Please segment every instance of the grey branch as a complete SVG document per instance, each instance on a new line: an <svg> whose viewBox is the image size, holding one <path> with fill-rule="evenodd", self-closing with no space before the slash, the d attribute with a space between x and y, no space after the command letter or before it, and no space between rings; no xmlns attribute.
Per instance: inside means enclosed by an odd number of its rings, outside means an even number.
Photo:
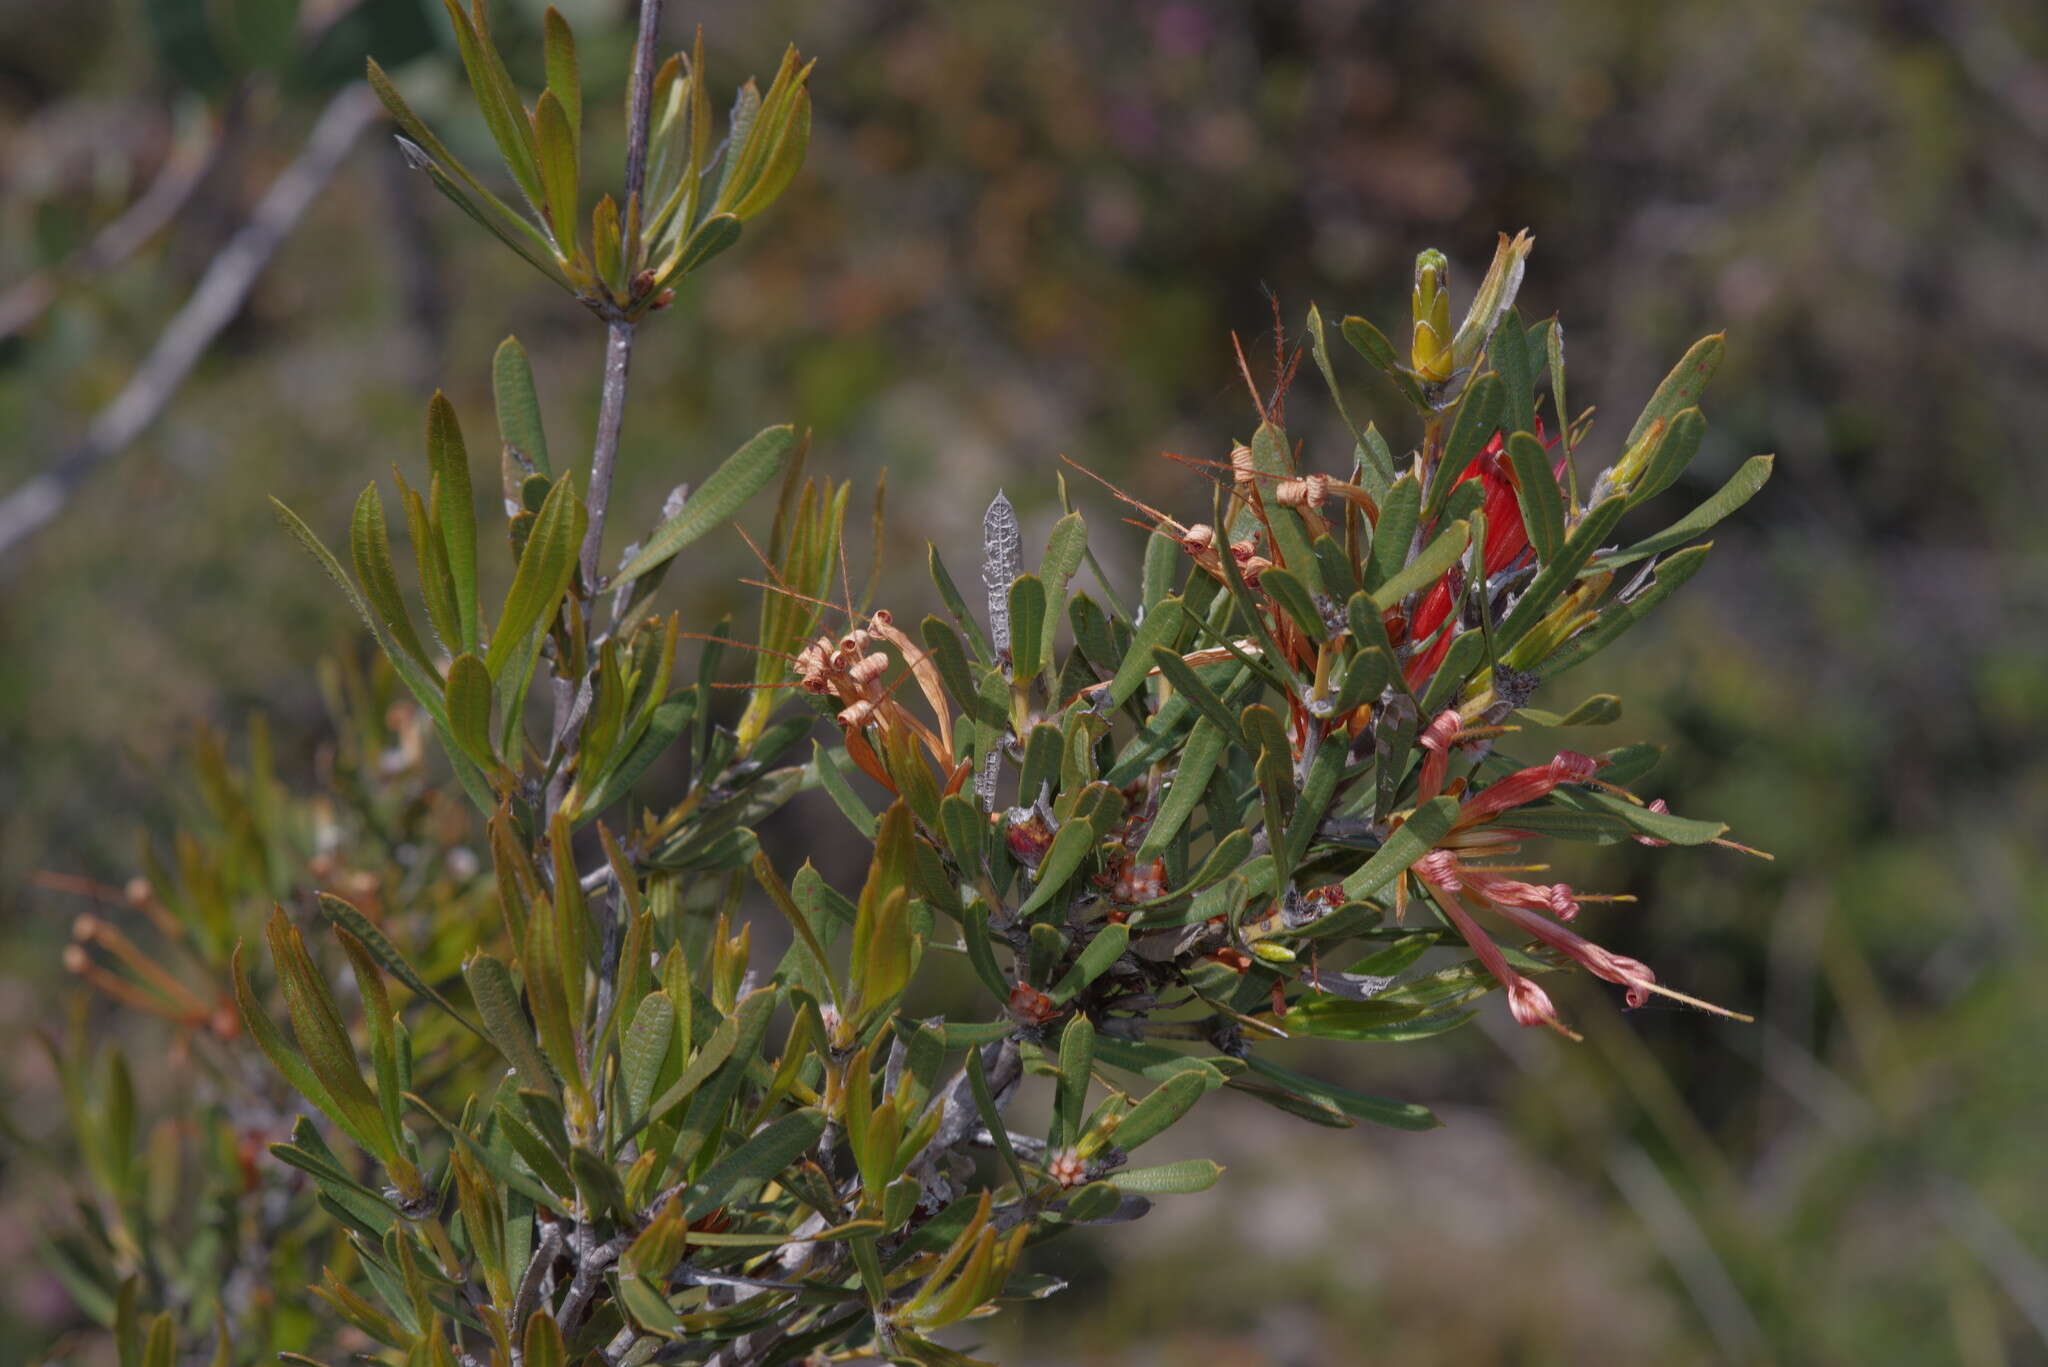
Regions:
<svg viewBox="0 0 2048 1367"><path fill-rule="evenodd" d="M229 129L240 107L239 94L218 117L196 119L178 139L152 181L142 195L71 258L54 267L28 277L0 295L0 341L31 326L59 296L64 280L95 275L121 264L159 234L185 204L219 160Z"/></svg>
<svg viewBox="0 0 2048 1367"><path fill-rule="evenodd" d="M114 401L94 418L83 438L51 465L0 501L0 557L60 515L75 490L98 466L130 445L156 420L215 338L240 311L258 277L377 114L379 106L366 85L352 84L335 95L320 115L299 157L270 185L249 219L214 258L185 304L166 326L145 361Z"/></svg>
<svg viewBox="0 0 2048 1367"><path fill-rule="evenodd" d="M601 407L586 498L589 520L580 560L584 585L594 595L600 584L599 572L610 489L613 482L622 425L635 326L633 322L615 314L609 319ZM655 52L664 0L641 0L633 67L624 194L630 237L627 246L629 264L638 262L640 212L636 206L645 181Z"/></svg>

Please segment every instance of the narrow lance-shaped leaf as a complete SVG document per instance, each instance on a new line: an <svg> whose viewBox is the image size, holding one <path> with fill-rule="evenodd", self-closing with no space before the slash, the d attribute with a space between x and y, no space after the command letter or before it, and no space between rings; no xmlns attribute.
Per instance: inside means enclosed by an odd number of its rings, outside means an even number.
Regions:
<svg viewBox="0 0 2048 1367"><path fill-rule="evenodd" d="M477 764L487 770L496 769L497 763L490 735L490 717L492 702L492 680L483 663L471 654L463 653L451 661L446 681L446 697L451 733L456 741Z"/></svg>
<svg viewBox="0 0 2048 1367"><path fill-rule="evenodd" d="M533 125L538 144L538 159L545 212L559 252L565 259L574 260L578 254L576 235L579 225L579 169L577 139L566 111L552 90L542 92L534 112Z"/></svg>
<svg viewBox="0 0 2048 1367"><path fill-rule="evenodd" d="M330 893L319 892L315 900L324 919L359 943L383 969L420 997L435 1004L474 1033L487 1038L478 1026L437 989L427 982L377 925L351 903Z"/></svg>
<svg viewBox="0 0 2048 1367"><path fill-rule="evenodd" d="M522 455L544 476L552 473L533 374L526 351L515 336L506 336L493 356L493 393L501 441Z"/></svg>
<svg viewBox="0 0 2048 1367"><path fill-rule="evenodd" d="M1590 510L1572 532L1554 560L1542 568L1495 632L1495 650L1505 652L1526 634L1573 581L1620 518L1627 501L1624 495L1615 495Z"/></svg>
<svg viewBox="0 0 2048 1367"><path fill-rule="evenodd" d="M550 5L543 16L543 44L547 91L558 101L573 136L580 137L582 121L582 103L580 73L574 37L569 25L556 8Z"/></svg>
<svg viewBox="0 0 2048 1367"><path fill-rule="evenodd" d="M566 475L556 482L539 512L489 646L485 664L493 678L503 682L505 666L530 634L551 622L573 576L586 522L585 508L573 489L573 480Z"/></svg>
<svg viewBox="0 0 2048 1367"><path fill-rule="evenodd" d="M709 531L727 522L749 498L774 480L797 443L795 428L784 424L763 430L734 453L687 499L682 509L655 530L641 549L612 581L616 587L662 564Z"/></svg>
<svg viewBox="0 0 2048 1367"><path fill-rule="evenodd" d="M431 670L433 665L411 622L395 574L381 501L374 483L365 487L355 506L350 539L352 557L365 597L375 608L394 641L424 669Z"/></svg>
<svg viewBox="0 0 2048 1367"><path fill-rule="evenodd" d="M1432 584L1453 566L1464 552L1469 540L1469 524L1461 520L1452 523L1437 535L1410 563L1379 586L1372 594L1373 602L1382 610L1393 607L1409 594Z"/></svg>
<svg viewBox="0 0 2048 1367"><path fill-rule="evenodd" d="M391 664L443 738L449 738L449 751L455 763L455 776L465 791L487 813L496 804L482 776L449 735L449 709L443 704L439 678L392 640L335 556L292 509L272 497L269 504L287 530L309 552L348 599L348 604L371 630Z"/></svg>
<svg viewBox="0 0 2048 1367"><path fill-rule="evenodd" d="M1377 852L1342 883L1346 901L1360 901L1375 894L1408 868L1449 831L1458 814L1459 804L1455 798L1439 797L1413 812L1404 824L1389 837Z"/></svg>
<svg viewBox="0 0 2048 1367"><path fill-rule="evenodd" d="M429 404L427 423L428 456L433 479L430 501L430 522L439 532L454 585L462 649L474 652L479 646L477 558L477 537L472 484L466 447L453 406L438 389Z"/></svg>
<svg viewBox="0 0 2048 1367"><path fill-rule="evenodd" d="M463 974L484 1023L486 1035L504 1058L512 1065L524 1087L558 1097L559 1085L537 1047L534 1029L520 1003L518 989L505 965L493 956L478 951L464 964Z"/></svg>
<svg viewBox="0 0 2048 1367"><path fill-rule="evenodd" d="M1564 541L1564 504L1551 467L1548 453L1534 435L1517 431L1509 438L1508 451L1517 486L1518 503L1525 530L1539 563L1546 564L1555 558Z"/></svg>
<svg viewBox="0 0 2048 1367"><path fill-rule="evenodd" d="M1773 472L1775 456L1761 455L1748 459L1716 493L1666 529L1616 554L1601 557L1596 563L1599 568L1614 568L1636 562L1681 545L1695 536L1710 529L1749 501L1765 484Z"/></svg>
<svg viewBox="0 0 2048 1367"><path fill-rule="evenodd" d="M488 33L473 27L470 17L455 0L444 0L477 105L507 167L532 205L538 206L543 202L532 131Z"/></svg>
<svg viewBox="0 0 2048 1367"><path fill-rule="evenodd" d="M1633 447L1658 420L1668 421L1684 410L1697 405L1700 395L1718 368L1725 354L1725 334L1714 334L1697 341L1659 385L1623 443L1624 449Z"/></svg>

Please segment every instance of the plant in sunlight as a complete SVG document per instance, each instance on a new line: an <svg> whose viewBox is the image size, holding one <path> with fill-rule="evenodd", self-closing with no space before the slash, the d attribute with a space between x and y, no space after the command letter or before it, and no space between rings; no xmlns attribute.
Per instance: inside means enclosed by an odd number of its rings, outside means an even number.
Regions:
<svg viewBox="0 0 2048 1367"><path fill-rule="evenodd" d="M1546 840L1730 846L1723 827L1639 798L1654 748L1508 753L1526 733L1614 721L1611 695L1548 712L1538 692L1618 639L1701 567L1703 533L1762 487L1771 458L1755 457L1707 502L1649 534L1619 533L1694 457L1721 338L1698 342L1656 391L1611 464L1580 489L1589 418L1569 416L1560 326L1515 309L1532 240L1506 236L1458 326L1445 257L1418 258L1408 353L1355 316L1339 332L1413 407L1414 445L1365 426L1334 461L1312 459L1285 432L1285 400L1305 350L1344 409L1321 315L1253 397L1250 436L1218 460L1183 460L1192 505L1177 515L1107 491L1146 537L1138 583L1112 585L1068 488L1035 567L1008 499L989 505L979 605L931 552L934 611L854 597L842 542L850 489L814 473L797 430L771 426L671 498L639 542L607 562L602 540L634 334L791 182L808 141L807 67L791 52L765 94L744 86L716 144L701 47L656 67L657 3L644 6L630 94L626 188L584 212L581 102L573 37L549 11L545 89L530 107L513 85L482 16L449 4L473 91L523 208L485 188L372 70L409 159L470 214L599 317L608 332L603 403L588 471L551 453L525 352L508 338L492 360L508 579L488 589L471 440L444 396L427 406L425 471L394 484L411 563L401 575L382 492L365 488L338 556L289 509L279 515L363 616L382 658L326 675L338 733L318 795L291 795L272 776L259 729L244 773L210 740L198 752L203 815L174 851L78 925L69 965L113 1005L162 1019L192 1086L147 1134L123 1054L52 1042L82 1156L78 1226L49 1240L53 1265L134 1363L368 1360L391 1364L972 1363L972 1320L1060 1288L1024 1266L1032 1245L1217 1183L1214 1161L1144 1162L1144 1148L1215 1092L1240 1092L1322 1125L1434 1126L1427 1107L1334 1087L1286 1064L1288 1041L1414 1042L1456 1027L1501 989L1514 1020L1571 1033L1539 979L1578 967L1640 1002L1657 993L1715 1011L1574 928L1602 898L1538 876ZM778 488L760 560L758 631L685 631L658 596L686 550ZM770 862L754 831L800 792L822 790L871 851L858 888ZM984 1005L964 1018L929 1014L934 982L964 979ZM1030 1134L1013 1117L1029 1094L1050 1116ZM702 646L693 678L676 670L683 641Z"/></svg>

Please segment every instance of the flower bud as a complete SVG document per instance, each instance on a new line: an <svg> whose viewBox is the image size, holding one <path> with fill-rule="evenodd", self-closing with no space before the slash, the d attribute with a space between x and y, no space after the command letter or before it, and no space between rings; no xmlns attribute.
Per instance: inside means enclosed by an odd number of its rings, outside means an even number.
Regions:
<svg viewBox="0 0 2048 1367"><path fill-rule="evenodd" d="M1257 958L1268 963L1286 964L1295 962L1297 957L1295 951L1286 946L1270 940L1253 941L1249 946L1251 953Z"/></svg>
<svg viewBox="0 0 2048 1367"><path fill-rule="evenodd" d="M1438 385L1446 382L1452 374L1449 274L1448 262L1442 252L1432 248L1419 253L1416 263L1411 309L1413 325L1410 367L1424 380Z"/></svg>

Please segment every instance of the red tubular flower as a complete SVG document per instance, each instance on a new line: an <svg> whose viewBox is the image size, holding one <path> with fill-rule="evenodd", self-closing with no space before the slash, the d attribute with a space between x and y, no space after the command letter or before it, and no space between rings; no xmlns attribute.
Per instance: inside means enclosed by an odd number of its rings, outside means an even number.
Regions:
<svg viewBox="0 0 2048 1367"><path fill-rule="evenodd" d="M1446 851L1435 851L1416 866L1432 897L1490 975L1500 982L1507 992L1511 1013L1519 1025L1528 1026L1544 1024L1566 1035L1572 1034L1557 1017L1555 1006L1542 988L1511 967L1497 943L1475 922L1456 894L1457 878Z"/></svg>
<svg viewBox="0 0 2048 1367"><path fill-rule="evenodd" d="M1640 961L1613 953L1556 924L1538 912L1508 903L1489 903L1497 913L1535 938L1567 955L1596 976L1626 988L1626 1002L1631 1007L1641 1007L1655 988L1656 974Z"/></svg>
<svg viewBox="0 0 2048 1367"><path fill-rule="evenodd" d="M1493 818L1510 809L1543 798L1563 782L1587 782L1605 762L1576 752L1562 751L1547 764L1528 767L1506 776L1464 802L1454 829L1462 829Z"/></svg>
<svg viewBox="0 0 2048 1367"><path fill-rule="evenodd" d="M1418 804L1430 801L1441 793L1446 775L1451 744L1462 726L1462 718L1454 708L1439 713L1418 737L1417 743L1425 752L1417 800Z"/></svg>
<svg viewBox="0 0 2048 1367"><path fill-rule="evenodd" d="M1479 869L1460 869L1464 886L1489 904L1499 907L1510 906L1548 912L1561 920L1571 920L1579 913L1580 905L1572 889L1567 884L1536 885Z"/></svg>
<svg viewBox="0 0 2048 1367"><path fill-rule="evenodd" d="M1522 517L1512 464L1505 453L1505 435L1498 431L1460 473L1451 490L1475 478L1481 482L1486 535L1481 557L1487 581L1519 562L1530 546ZM1439 668L1459 628L1454 624L1429 641L1443 627L1463 586L1464 570L1462 564L1449 570L1419 602L1413 620L1406 623L1405 640L1430 644L1403 669L1410 691L1419 691ZM1391 612L1388 621L1389 637L1397 646L1404 642ZM1549 448L1556 439L1547 439L1539 417L1535 434ZM1563 475L1562 459L1553 470L1553 479Z"/></svg>

